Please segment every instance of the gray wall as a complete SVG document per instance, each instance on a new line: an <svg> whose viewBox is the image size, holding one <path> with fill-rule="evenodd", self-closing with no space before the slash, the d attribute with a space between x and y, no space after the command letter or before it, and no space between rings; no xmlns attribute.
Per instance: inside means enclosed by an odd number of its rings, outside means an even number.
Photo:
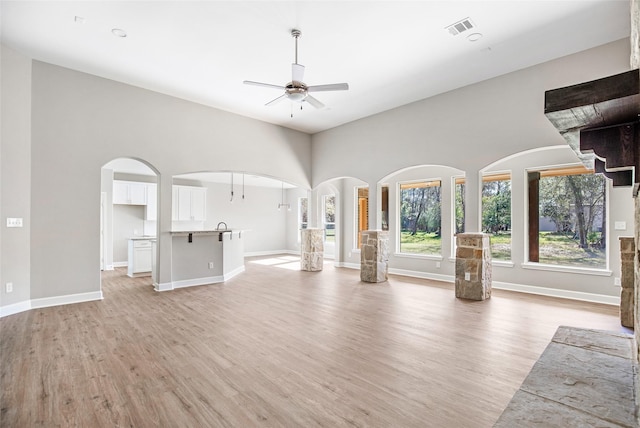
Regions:
<svg viewBox="0 0 640 428"><path fill-rule="evenodd" d="M599 78L629 70L629 41L625 39L472 85L331 129L314 135L312 149L314 190L321 188L323 183L341 182L342 249L337 256L337 264L359 266L359 253L353 251L354 183L367 183L372 190L382 183L390 184L390 201L395 197L395 185L399 180L442 177L444 186L450 187L450 174L446 170L463 172L467 181L467 217L474 216L475 231L479 230L480 213L480 175L483 170L511 170L514 177L512 207L514 233L513 266L494 266L493 279L500 286L527 291L548 292L541 287L562 291L596 294L610 296L619 295L620 289L614 286L613 277L620 276L617 236L633 236L632 198L630 188L611 190L609 200L610 228L609 232L610 272L601 277L591 273L559 272L525 269L525 207L523 182L525 168L579 162L557 131L544 116L544 94L546 90ZM435 278L453 278L453 262L450 258L453 243L444 239L442 267L436 268L436 260L391 256L390 269ZM444 222L451 208L443 206L443 232L451 236L450 221ZM613 221L627 221L627 231L613 231ZM550 146L560 146L560 150L535 151ZM370 207L370 220L377 210ZM396 238L391 230L392 249ZM349 181L341 177L356 177ZM442 195L449 197L447 189Z"/></svg>
<svg viewBox="0 0 640 428"><path fill-rule="evenodd" d="M0 306L6 306L30 300L31 263L30 256L32 234L30 225L31 221L30 209L31 199L31 148L30 144L31 134L31 60L2 45L0 53L1 75L1 105L0 186L0 218L4 224L0 224ZM23 228L6 228L6 217L23 217ZM8 281L13 283L13 292L7 295L5 285Z"/></svg>
<svg viewBox="0 0 640 428"><path fill-rule="evenodd" d="M113 158L128 157L141 160L158 173L159 234L158 283L171 283L171 188L173 175L202 171L245 171L281 179L305 189L312 187L310 226L314 226L322 194L330 191L338 196L338 217L344 224L354 221L347 210L353 210L352 185L341 182L342 177L353 177L374 188L388 178L412 166L437 165L463 170L470 181L476 180L480 171L496 162L531 149L566 144L543 114L544 91L629 70L629 40L623 40L452 91L311 136L179 99L56 66L31 60L2 46L2 84L1 211L3 217L24 217L24 229L1 229L1 307L49 297L100 293L99 235L101 167ZM612 296L611 277L600 277L582 289L583 275L510 271L495 270L494 280L583 290ZM297 246L297 211L282 213L288 250ZM337 263L347 263L352 232L340 229L335 257ZM616 214L612 221L626 216L626 190L612 190L610 212ZM407 262L403 269L433 274L431 266ZM287 197L294 207L297 196L305 190L287 191ZM3 284L12 280L15 292L6 295ZM615 254L616 242L610 241L610 248ZM320 185L333 179L331 187ZM264 205L273 197L266 193ZM256 244L256 252L267 248ZM611 270L618 270L612 258Z"/></svg>
<svg viewBox="0 0 640 428"><path fill-rule="evenodd" d="M143 160L159 173L159 283L171 282L171 187L173 175L204 170L248 170L308 187L310 174L310 137L305 134L123 84L40 62L33 61L32 160L32 240L38 244L31 247L31 299L100 291L99 252L99 221L100 169L106 162L119 157L129 157Z"/></svg>

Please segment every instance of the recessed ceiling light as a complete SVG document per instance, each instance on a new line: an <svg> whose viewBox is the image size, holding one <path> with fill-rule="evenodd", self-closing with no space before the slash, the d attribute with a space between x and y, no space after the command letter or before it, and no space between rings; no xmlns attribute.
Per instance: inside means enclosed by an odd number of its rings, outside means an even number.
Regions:
<svg viewBox="0 0 640 428"><path fill-rule="evenodd" d="M473 42L477 41L483 37L484 36L480 33L472 33L467 36L467 40L471 41L469 42Z"/></svg>
<svg viewBox="0 0 640 428"><path fill-rule="evenodd" d="M121 29L115 28L111 30L112 34L118 37L124 38L127 37L127 33L123 30Z"/></svg>

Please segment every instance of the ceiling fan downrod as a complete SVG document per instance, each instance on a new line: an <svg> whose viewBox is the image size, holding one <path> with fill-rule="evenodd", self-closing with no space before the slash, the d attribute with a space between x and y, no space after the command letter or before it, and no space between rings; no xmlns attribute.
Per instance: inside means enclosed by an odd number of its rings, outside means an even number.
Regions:
<svg viewBox="0 0 640 428"><path fill-rule="evenodd" d="M297 29L292 29L291 32L292 37L294 37L295 41L295 64L298 64L298 38L301 37L301 31Z"/></svg>

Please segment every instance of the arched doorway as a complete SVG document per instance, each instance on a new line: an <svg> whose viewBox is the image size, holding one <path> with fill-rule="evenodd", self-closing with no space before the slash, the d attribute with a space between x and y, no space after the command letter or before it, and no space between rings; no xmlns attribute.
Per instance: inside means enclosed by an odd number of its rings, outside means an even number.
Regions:
<svg viewBox="0 0 640 428"><path fill-rule="evenodd" d="M158 174L154 168L144 161L130 158L116 158L101 167L100 253L100 270L105 271L126 267L128 276L151 276L155 262L153 247L158 231L158 211L157 207L158 195Z"/></svg>

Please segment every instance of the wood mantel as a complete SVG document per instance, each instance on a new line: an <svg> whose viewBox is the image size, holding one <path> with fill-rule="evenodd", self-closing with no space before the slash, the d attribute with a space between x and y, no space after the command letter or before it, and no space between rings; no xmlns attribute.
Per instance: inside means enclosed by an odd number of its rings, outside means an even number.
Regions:
<svg viewBox="0 0 640 428"><path fill-rule="evenodd" d="M584 83L551 90L545 92L545 114L577 154L586 166L604 174L613 180L614 186L633 186L633 195L637 195L640 182L640 113L640 71L636 69L627 72Z"/></svg>

